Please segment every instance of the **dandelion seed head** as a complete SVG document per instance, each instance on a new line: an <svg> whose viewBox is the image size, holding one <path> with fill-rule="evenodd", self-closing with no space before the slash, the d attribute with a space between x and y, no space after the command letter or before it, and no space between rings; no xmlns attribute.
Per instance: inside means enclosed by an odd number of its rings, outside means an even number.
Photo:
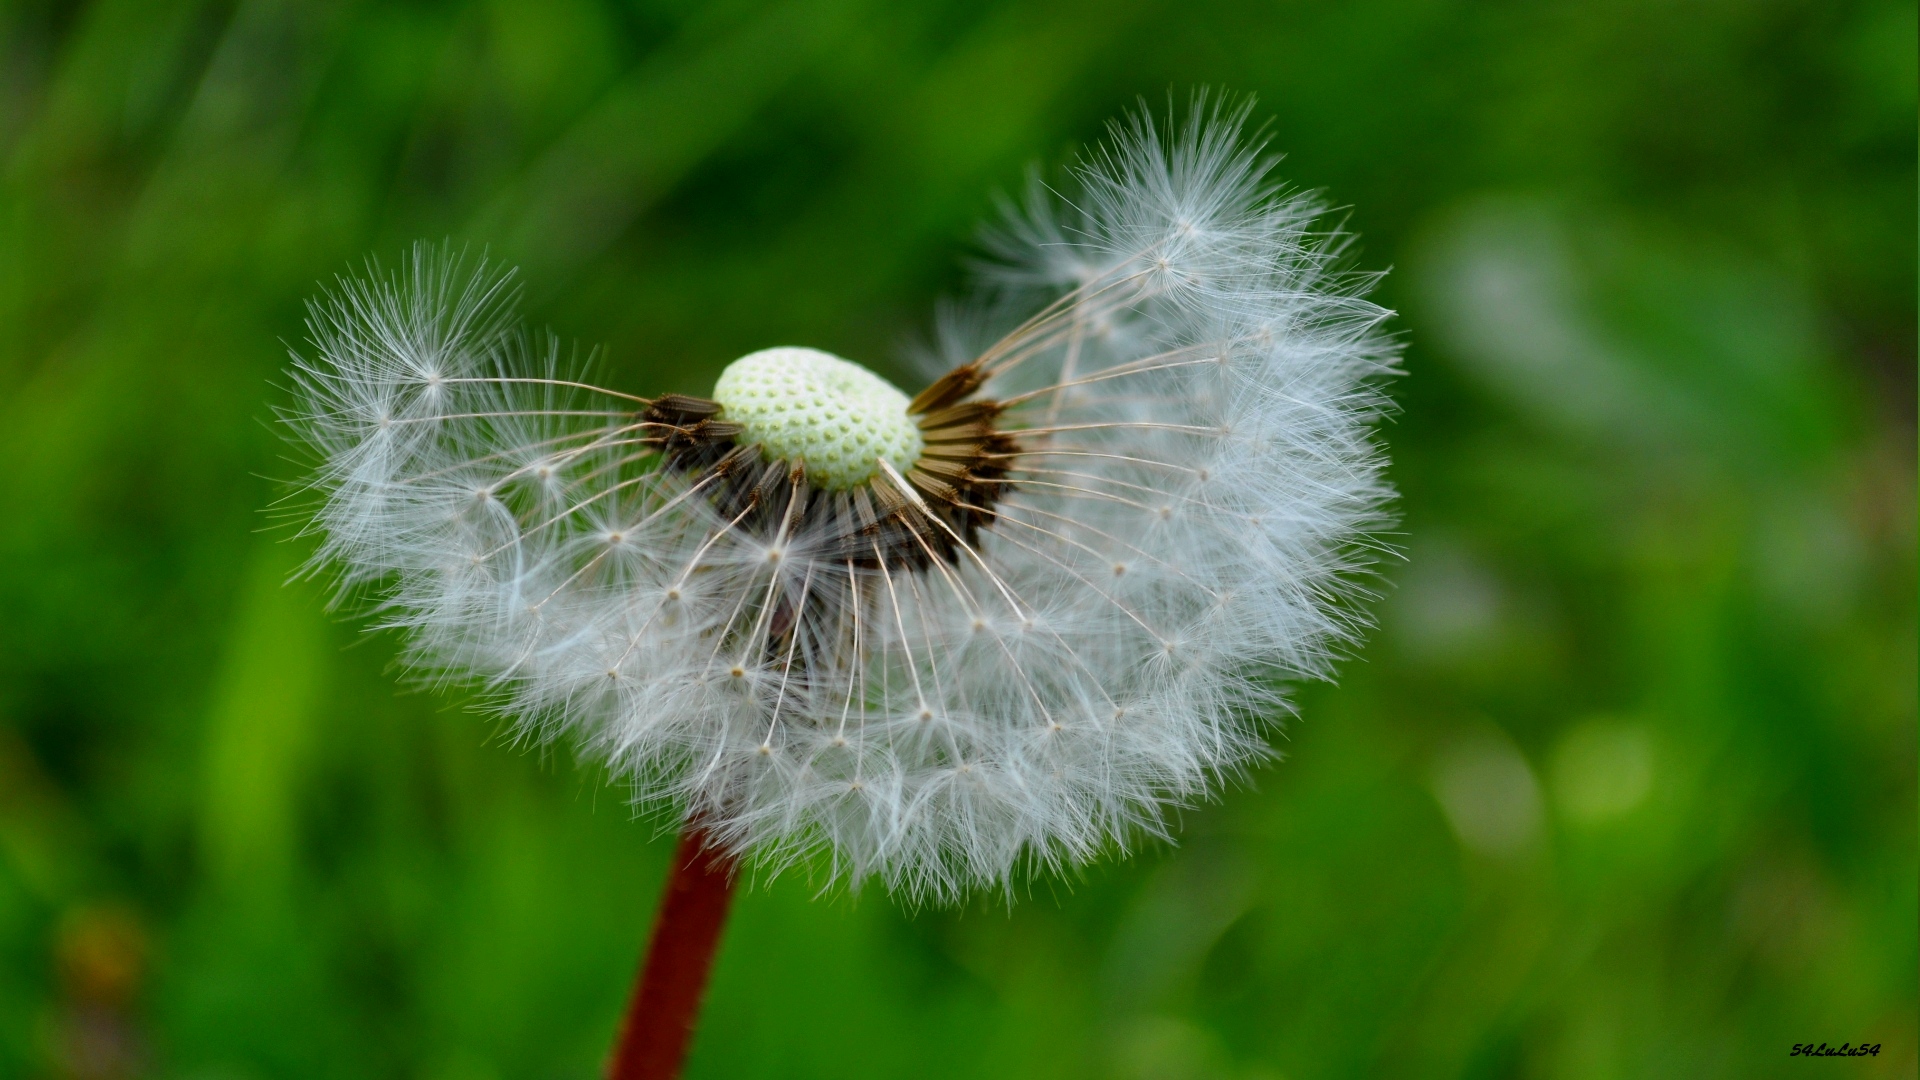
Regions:
<svg viewBox="0 0 1920 1080"><path fill-rule="evenodd" d="M311 357L295 357L292 427L316 455L318 557L407 637L409 661L432 674L476 680L525 736L571 740L649 799L668 800L737 853L773 867L807 859L850 886L877 879L908 900L942 902L1171 834L1171 815L1263 758L1290 679L1327 677L1366 621L1353 599L1370 564L1388 493L1371 430L1395 356L1364 276L1341 270L1345 242L1312 196L1279 194L1266 157L1239 136L1246 112L1203 103L1170 131L1139 114L1079 169L1069 201L1041 187L991 235L984 309L1014 313L1003 329L959 348L948 371L910 397L859 365L814 349L772 348L735 360L706 399L598 387L551 343L514 329L512 275L422 246L398 272L350 278L311 308Z"/></svg>

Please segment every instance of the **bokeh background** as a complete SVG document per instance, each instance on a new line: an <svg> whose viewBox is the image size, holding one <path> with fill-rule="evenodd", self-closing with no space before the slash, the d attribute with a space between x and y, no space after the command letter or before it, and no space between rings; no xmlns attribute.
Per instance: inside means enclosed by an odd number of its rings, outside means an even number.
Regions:
<svg viewBox="0 0 1920 1080"><path fill-rule="evenodd" d="M811 343L892 371L942 295L962 290L975 227L1032 164L1056 170L1143 96L1158 110L1202 84L1255 95L1287 180L1341 204L1408 346L1389 441L1405 522L1376 607L1381 627L1332 687L1306 687L1280 763L1185 818L1181 842L959 911L905 911L880 892L821 898L803 874L755 884L740 897L690 1070L694 1077L1510 1078L1916 1076L1915 5L1909 0L1167 0L228 2L4 0L0 36L0 1076L492 1080L596 1076L657 899L672 830L562 748L516 749L465 698L399 689L390 641L289 576L307 551L262 513L294 473L270 412L306 299L334 276L425 237L485 248L525 269L527 319L603 352L607 377L634 390L704 390L727 359L772 343ZM1789 1059L1802 1041L1881 1043L1881 1056L1844 1062Z"/></svg>

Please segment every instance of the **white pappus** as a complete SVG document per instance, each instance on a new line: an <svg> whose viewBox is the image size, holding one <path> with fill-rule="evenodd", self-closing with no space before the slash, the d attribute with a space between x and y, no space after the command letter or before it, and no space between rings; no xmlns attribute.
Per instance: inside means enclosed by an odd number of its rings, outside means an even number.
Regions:
<svg viewBox="0 0 1920 1080"><path fill-rule="evenodd" d="M398 273L346 281L311 307L312 358L295 357L292 428L318 455L317 559L378 600L384 624L406 630L412 662L438 673L481 679L523 735L568 736L648 798L669 799L737 854L774 866L825 851L832 878L854 885L875 875L910 901L948 902L979 886L1007 886L1018 867L1072 865L1169 829L1168 814L1269 752L1265 724L1285 709L1284 680L1322 676L1362 622L1352 602L1389 495L1371 430L1396 353L1365 293L1372 279L1340 269L1345 235L1319 225L1323 204L1273 187L1268 157L1241 137L1246 112L1198 106L1171 131L1138 114L1074 172L1079 191L1064 203L1040 188L990 239L989 293L1025 319L910 398L858 366L811 349L769 349L734 362L709 398L637 396L594 387L512 329L510 276L422 247Z"/></svg>

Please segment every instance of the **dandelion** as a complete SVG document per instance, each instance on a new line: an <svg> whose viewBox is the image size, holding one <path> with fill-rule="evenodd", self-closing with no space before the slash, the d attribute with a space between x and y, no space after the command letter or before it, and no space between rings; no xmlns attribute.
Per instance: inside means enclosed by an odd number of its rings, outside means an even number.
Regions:
<svg viewBox="0 0 1920 1080"><path fill-rule="evenodd" d="M989 240L988 306L1018 325L979 349L948 333L949 369L912 397L856 363L810 348L769 348L733 361L708 397L635 395L598 387L512 328L512 276L419 247L399 274L349 281L312 308L313 360L296 359L294 428L319 452L318 559L376 597L386 625L405 630L412 662L429 672L480 680L527 737L569 737L648 800L667 800L690 821L651 965L704 968L736 859L776 869L803 859L851 888L874 879L911 902L949 902L977 888L1008 889L1020 870L1064 868L1169 832L1169 813L1269 753L1264 723L1286 709L1285 680L1321 676L1360 627L1350 598L1388 494L1370 429L1394 355L1363 277L1342 271L1345 236L1319 225L1323 204L1272 185L1269 158L1241 137L1246 112L1201 103L1171 132L1138 114L1076 171L1077 196L1063 203L1037 184ZM615 1075L671 1075L693 1006L668 1017L662 1063ZM633 1022L674 1012L650 969ZM703 944L667 932L674 920L709 926Z"/></svg>

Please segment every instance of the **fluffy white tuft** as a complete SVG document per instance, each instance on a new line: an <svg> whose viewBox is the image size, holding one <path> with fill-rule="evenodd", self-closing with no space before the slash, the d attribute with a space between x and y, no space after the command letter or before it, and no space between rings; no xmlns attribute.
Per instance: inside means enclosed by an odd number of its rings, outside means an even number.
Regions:
<svg viewBox="0 0 1920 1080"><path fill-rule="evenodd" d="M1350 599L1389 494L1370 432L1395 351L1378 329L1387 312L1361 298L1370 279L1338 271L1343 235L1316 229L1323 205L1269 184L1270 161L1240 139L1245 113L1201 106L1170 134L1140 114L1076 172L1080 190L1064 208L1040 192L993 237L995 294L1037 314L972 356L1013 440L992 521L949 559L848 561L843 519L789 515L775 531L740 528L697 476L665 467L642 417L647 400L588 387L510 330L509 277L420 248L400 274L347 282L312 309L313 360L296 359L294 427L321 455L320 559L378 594L389 625L407 630L415 663L484 680L526 734L571 737L650 798L670 799L737 852L774 865L825 851L837 881L878 878L911 899L947 902L978 886L1006 886L1017 867L1070 865L1168 830L1168 810L1206 797L1225 776L1268 753L1263 722L1285 708L1284 679L1324 675L1359 623Z"/></svg>

